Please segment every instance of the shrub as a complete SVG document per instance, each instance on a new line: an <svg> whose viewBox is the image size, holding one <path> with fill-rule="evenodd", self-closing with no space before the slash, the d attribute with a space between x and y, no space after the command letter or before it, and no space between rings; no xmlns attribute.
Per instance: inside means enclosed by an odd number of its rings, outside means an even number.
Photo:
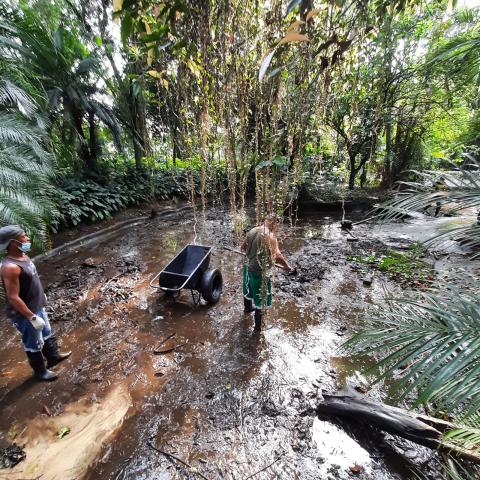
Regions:
<svg viewBox="0 0 480 480"><path fill-rule="evenodd" d="M52 227L55 232L66 226L75 226L81 222L102 220L110 217L112 213L126 207L135 201L135 194L124 185L116 184L106 187L100 185L90 180L80 180L82 181L69 180L59 187L57 193L57 201L60 214L52 220Z"/></svg>
<svg viewBox="0 0 480 480"><path fill-rule="evenodd" d="M58 187L54 195L54 199L59 211L51 220L51 228L56 232L63 228L77 225L82 222L93 222L111 217L113 213L133 205L138 205L154 199L165 200L175 196L182 199L190 199L192 180L190 170L182 168L157 169L150 173L146 171L140 172L133 168L129 168L119 173L110 175L108 183L103 185L91 179L75 180L70 178L63 181ZM221 172L214 172L206 178L206 192L212 192L216 177L221 176ZM201 173L197 170L193 170L193 180L196 196L200 195Z"/></svg>

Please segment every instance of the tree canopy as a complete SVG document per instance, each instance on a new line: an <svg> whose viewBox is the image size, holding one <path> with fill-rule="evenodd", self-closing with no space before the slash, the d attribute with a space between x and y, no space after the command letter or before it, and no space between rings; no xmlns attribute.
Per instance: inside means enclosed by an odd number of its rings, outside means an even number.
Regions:
<svg viewBox="0 0 480 480"><path fill-rule="evenodd" d="M206 198L206 186L228 192L232 211L242 211L247 188L255 188L259 209L286 209L313 176L338 188L389 187L397 180L407 178L409 168L439 168L451 161L461 163L465 152L476 156L478 140L478 10L457 8L443 2L388 1L318 2L311 0L259 2L254 0L194 2L187 0L124 2L67 0L20 2L10 0L2 5L0 25L0 54L2 70L36 101L38 115L48 120L41 146L56 160L59 191L74 176L88 178L105 187L115 176L140 175L142 184L164 174L166 169L184 170L192 185L190 197Z"/></svg>

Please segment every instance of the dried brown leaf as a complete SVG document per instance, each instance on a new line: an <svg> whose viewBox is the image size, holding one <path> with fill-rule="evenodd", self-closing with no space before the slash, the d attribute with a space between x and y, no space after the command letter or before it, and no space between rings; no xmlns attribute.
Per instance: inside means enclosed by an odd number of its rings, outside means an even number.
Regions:
<svg viewBox="0 0 480 480"><path fill-rule="evenodd" d="M296 31L301 25L305 24L305 22L300 20L296 20L298 21L294 21L287 29L287 32Z"/></svg>
<svg viewBox="0 0 480 480"><path fill-rule="evenodd" d="M306 22L307 22L312 18L315 16L316 16L321 12L317 9L312 9L314 10L309 11L307 15L306 16Z"/></svg>
<svg viewBox="0 0 480 480"><path fill-rule="evenodd" d="M304 35L297 32L290 32L283 38L278 42L278 46L283 44L293 42L308 42L309 40L307 35Z"/></svg>

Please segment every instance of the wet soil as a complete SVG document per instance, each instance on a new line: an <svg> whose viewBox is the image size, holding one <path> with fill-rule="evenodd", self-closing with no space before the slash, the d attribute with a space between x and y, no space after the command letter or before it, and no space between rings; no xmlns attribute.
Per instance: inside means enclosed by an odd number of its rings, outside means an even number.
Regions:
<svg viewBox="0 0 480 480"><path fill-rule="evenodd" d="M366 479L414 479L409 468L427 463L433 452L367 428L314 417L312 410L324 392L353 387L389 404L396 404L396 393L388 382L368 388L369 380L361 373L373 358L349 359L340 346L362 323L362 317L369 305L381 302L386 292L399 291L401 287L386 275L376 273L371 286L364 285L361 273L353 270L346 257L363 251L398 245L403 226L356 226L357 242L349 242L336 216L299 218L294 226L282 228L279 235L282 248L299 272L293 277L276 271L274 308L268 313L262 334L253 334L253 317L244 314L241 292L242 256L216 247L210 263L222 271L224 279L223 297L216 305L196 304L197 298L185 290L176 301L149 287L150 280L188 242L239 247L232 235L229 212L215 207L194 222L188 212L166 219L154 218L67 253L39 262L38 269L46 287L51 323L64 348L74 351L71 359L55 367L60 379L48 385L33 381L15 330L4 320L0 358L0 447L14 441L27 447L27 458L17 466L18 478L159 479L198 478L199 472L208 479L339 479L356 477ZM79 461L68 463L68 471L47 470L30 449L40 442L32 432L46 431L40 439L53 464L63 453ZM448 270L464 252L440 252L429 260ZM404 245L417 239L425 229L418 224L401 241ZM60 439L57 434L64 421L72 433ZM177 457L166 456L152 447Z"/></svg>

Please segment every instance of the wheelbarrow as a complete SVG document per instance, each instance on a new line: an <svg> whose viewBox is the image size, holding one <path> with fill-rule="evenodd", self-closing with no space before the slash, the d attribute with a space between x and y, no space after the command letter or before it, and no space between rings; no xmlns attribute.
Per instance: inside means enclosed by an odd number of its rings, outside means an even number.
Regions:
<svg viewBox="0 0 480 480"><path fill-rule="evenodd" d="M216 303L220 298L223 286L223 279L220 270L216 269L209 269L210 257L213 247L193 244L187 244L151 281L149 286L164 291L167 295L174 296L179 293L183 289L189 289L192 293L193 299L193 291L199 292L201 296L207 303L212 304ZM159 279L158 286L154 283Z"/></svg>

